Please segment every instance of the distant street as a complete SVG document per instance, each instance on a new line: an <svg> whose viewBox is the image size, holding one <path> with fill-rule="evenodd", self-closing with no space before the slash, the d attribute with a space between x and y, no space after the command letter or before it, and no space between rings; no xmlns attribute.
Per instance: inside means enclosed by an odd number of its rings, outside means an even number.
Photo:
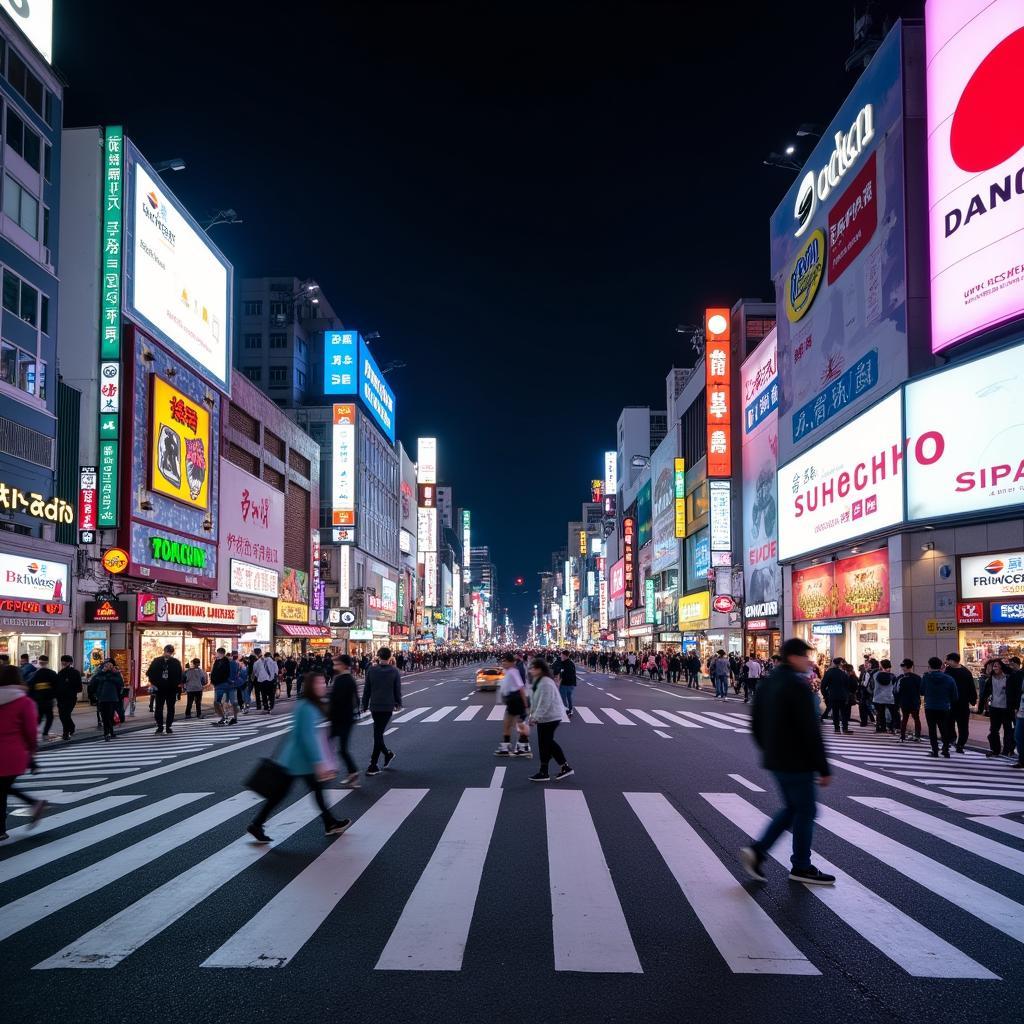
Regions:
<svg viewBox="0 0 1024 1024"><path fill-rule="evenodd" d="M1024 826L1005 815L1024 809L1024 779L974 750L942 764L927 759L924 747L863 731L826 740L837 767L819 815L815 862L840 876L834 888L807 889L787 880L788 848L779 842L766 886L744 880L736 850L777 803L769 777L759 768L741 699L722 703L684 688L581 672L576 717L557 734L577 774L560 784L529 784L537 760L494 757L500 731L494 694L473 692L474 667L406 676L406 708L387 739L398 754L391 769L351 792L332 784L337 814L355 819L347 835L325 839L310 800L296 789L266 828L276 844L256 847L242 831L256 801L240 784L259 758L272 753L295 705L282 701L273 717L249 715L233 731L179 719L172 737L127 731L110 747L95 741L44 750L34 787L47 789L54 810L32 833L19 828L0 854L0 938L4 960L6 1020L71 1019L80 1022L139 1021L158 1008L161 1020L215 1020L239 1015L283 1022L328 1019L486 1020L495 1006L543 1021L674 1019L881 1021L1016 1019L1022 996ZM359 725L353 747L364 766L371 731Z"/></svg>

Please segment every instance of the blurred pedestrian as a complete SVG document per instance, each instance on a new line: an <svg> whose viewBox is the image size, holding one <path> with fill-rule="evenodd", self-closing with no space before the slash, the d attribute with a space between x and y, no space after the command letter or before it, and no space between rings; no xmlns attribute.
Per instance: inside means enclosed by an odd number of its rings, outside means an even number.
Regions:
<svg viewBox="0 0 1024 1024"><path fill-rule="evenodd" d="M358 787L358 770L348 748L352 728L356 721L359 711L359 699L358 688L352 672L352 660L348 655L340 654L334 657L332 665L333 675L329 703L329 711L331 723L331 736L337 738L339 754L345 764L348 773L345 783L350 786Z"/></svg>
<svg viewBox="0 0 1024 1024"><path fill-rule="evenodd" d="M30 676L28 682L30 694L37 704L38 719L42 722L42 739L50 740L50 732L54 718L54 707L56 695L57 674L49 666L48 656L40 655L38 659L38 666Z"/></svg>
<svg viewBox="0 0 1024 1024"><path fill-rule="evenodd" d="M553 737L558 725L567 720L565 709L547 663L543 658L536 658L530 663L529 671L533 684L529 721L537 726L540 770L529 778L531 782L550 782L549 764L552 757L561 768L554 781L559 781L574 774L561 748Z"/></svg>
<svg viewBox="0 0 1024 1024"><path fill-rule="evenodd" d="M378 650L377 662L366 669L361 706L363 712L370 711L373 723L373 748L366 776L374 776L380 773L379 761L383 756L383 767L388 769L396 755L387 746L384 736L392 715L402 708L401 675L392 663L391 648L383 647Z"/></svg>
<svg viewBox="0 0 1024 1024"><path fill-rule="evenodd" d="M73 666L73 657L66 653L61 659L61 668L57 675L55 690L58 714L62 725L62 740L69 741L77 729L73 717L73 711L83 687L82 674Z"/></svg>
<svg viewBox="0 0 1024 1024"><path fill-rule="evenodd" d="M965 746L969 738L971 707L978 704L978 692L972 672L961 664L960 654L952 652L946 657L945 670L953 678L957 688L957 700L953 710L953 722L955 729L955 749L960 753L964 753Z"/></svg>
<svg viewBox="0 0 1024 1024"><path fill-rule="evenodd" d="M28 695L28 688L18 669L8 664L0 669L0 841L7 840L6 821L9 796L14 796L31 808L31 823L35 823L44 812L47 805L45 801L33 798L13 786L16 779L34 766L34 757L37 747L38 714L35 702Z"/></svg>
<svg viewBox="0 0 1024 1024"><path fill-rule="evenodd" d="M197 720L202 718L202 698L204 689L208 681L207 673L202 669L200 659L194 658L189 667L185 670L183 679L186 698L186 707L185 718L191 718L191 711L194 706ZM223 650L219 650L218 655L223 656Z"/></svg>

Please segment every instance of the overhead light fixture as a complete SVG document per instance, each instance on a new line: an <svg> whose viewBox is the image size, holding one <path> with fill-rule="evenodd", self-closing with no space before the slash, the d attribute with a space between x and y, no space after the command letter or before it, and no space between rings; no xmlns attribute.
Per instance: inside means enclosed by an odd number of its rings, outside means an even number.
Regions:
<svg viewBox="0 0 1024 1024"><path fill-rule="evenodd" d="M793 155L795 152L795 146L791 145L786 147L785 152L786 155Z"/></svg>
<svg viewBox="0 0 1024 1024"><path fill-rule="evenodd" d="M934 550L935 546L934 542L929 541L922 544L921 547L921 551L930 551Z"/></svg>

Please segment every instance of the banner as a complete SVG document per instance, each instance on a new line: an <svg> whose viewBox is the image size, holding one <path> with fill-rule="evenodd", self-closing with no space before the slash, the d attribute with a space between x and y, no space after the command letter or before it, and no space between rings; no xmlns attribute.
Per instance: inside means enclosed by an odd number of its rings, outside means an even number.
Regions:
<svg viewBox="0 0 1024 1024"><path fill-rule="evenodd" d="M890 607L889 564L887 547L878 550L836 561L835 568L836 614L839 617L860 617L889 614Z"/></svg>
<svg viewBox="0 0 1024 1024"><path fill-rule="evenodd" d="M651 462L652 480L652 572L659 573L678 563L679 544L676 536L675 517L676 508L674 468L677 442L676 431L672 430L655 451Z"/></svg>
<svg viewBox="0 0 1024 1024"><path fill-rule="evenodd" d="M151 374L150 463L150 486L152 490L199 509L206 510L209 506L211 442L210 413L204 404L194 401L155 374Z"/></svg>

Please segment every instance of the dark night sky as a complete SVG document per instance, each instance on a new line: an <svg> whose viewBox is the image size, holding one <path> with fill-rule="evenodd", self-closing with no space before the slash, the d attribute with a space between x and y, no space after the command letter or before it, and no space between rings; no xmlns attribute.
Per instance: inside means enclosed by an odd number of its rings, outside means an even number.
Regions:
<svg viewBox="0 0 1024 1024"><path fill-rule="evenodd" d="M787 144L800 121L827 123L854 81L842 66L852 46L853 3L612 3L233 3L140 5L134 0L56 0L55 62L67 80L65 125L122 123L150 160L179 156L188 162L168 183L195 213L234 206L245 224L213 230L239 277L279 274L314 277L348 326L381 333L377 360L402 359L409 367L394 374L399 434L413 450L419 433L439 436L439 472L455 486L456 503L474 510L474 543L490 543L506 598L516 575L526 576L531 592L511 609L520 627L527 619L536 572L546 567L613 442L617 413L624 404L664 405L664 375L691 357L674 326L698 321L705 304L731 304L738 296L769 297L768 219L793 177L761 163L766 154ZM890 1L889 12L920 16L922 3Z"/></svg>

